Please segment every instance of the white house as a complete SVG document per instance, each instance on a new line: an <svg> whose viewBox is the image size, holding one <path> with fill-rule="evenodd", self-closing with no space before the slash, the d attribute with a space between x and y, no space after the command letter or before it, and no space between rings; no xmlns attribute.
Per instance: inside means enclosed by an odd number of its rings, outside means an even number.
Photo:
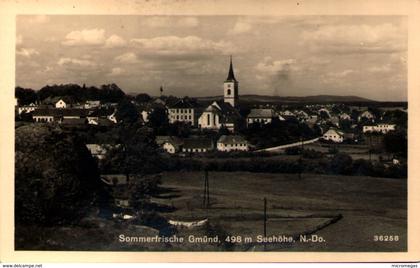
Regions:
<svg viewBox="0 0 420 268"><path fill-rule="evenodd" d="M67 106L66 102L62 99L58 100L55 104L55 108L67 108Z"/></svg>
<svg viewBox="0 0 420 268"><path fill-rule="evenodd" d="M20 114L25 113L29 113L36 110L38 107L35 103L31 103L28 105L22 106L18 106L18 113Z"/></svg>
<svg viewBox="0 0 420 268"><path fill-rule="evenodd" d="M110 145L94 144L86 144L87 149L89 150L92 156L100 160L104 159L107 152L107 146L109 146Z"/></svg>
<svg viewBox="0 0 420 268"><path fill-rule="evenodd" d="M359 114L358 121L359 121L364 118L370 120L372 120L376 117L369 111L364 111L360 116Z"/></svg>
<svg viewBox="0 0 420 268"><path fill-rule="evenodd" d="M177 102L173 105L171 105L168 109L168 117L169 123L182 122L189 123L193 126L194 126L197 119L196 116L196 111L197 111L193 104L188 100L186 99L182 99Z"/></svg>
<svg viewBox="0 0 420 268"><path fill-rule="evenodd" d="M290 112L292 111L286 110L280 113L283 117L284 116L288 117L295 116L294 113Z"/></svg>
<svg viewBox="0 0 420 268"><path fill-rule="evenodd" d="M343 142L344 138L344 136L342 132L332 128L331 128L326 132L324 133L323 138L324 140L328 141L332 141L338 143L339 143Z"/></svg>
<svg viewBox="0 0 420 268"><path fill-rule="evenodd" d="M346 113L341 113L343 114L339 114L341 115L339 116L341 120L351 120L351 116Z"/></svg>
<svg viewBox="0 0 420 268"><path fill-rule="evenodd" d="M86 109L99 108L101 104L99 100L87 100L84 105L85 110Z"/></svg>
<svg viewBox="0 0 420 268"><path fill-rule="evenodd" d="M248 151L249 149L249 145L247 141L241 136L235 135L236 136L230 135L222 135L217 142L217 150L220 151L226 152L233 151Z"/></svg>
<svg viewBox="0 0 420 268"><path fill-rule="evenodd" d="M257 123L261 123L266 124L271 123L274 118L278 117L274 110L272 109L251 109L251 110L248 116L247 117L247 124L249 125L256 122Z"/></svg>
<svg viewBox="0 0 420 268"><path fill-rule="evenodd" d="M200 153L212 151L214 149L214 145L212 140L208 138L186 138L188 139L184 139L184 140L182 148L182 152L196 153Z"/></svg>
<svg viewBox="0 0 420 268"><path fill-rule="evenodd" d="M379 123L380 124L372 125L367 125L363 126L363 133L369 133L378 132L384 134L388 133L390 131L394 131L396 126L395 124Z"/></svg>

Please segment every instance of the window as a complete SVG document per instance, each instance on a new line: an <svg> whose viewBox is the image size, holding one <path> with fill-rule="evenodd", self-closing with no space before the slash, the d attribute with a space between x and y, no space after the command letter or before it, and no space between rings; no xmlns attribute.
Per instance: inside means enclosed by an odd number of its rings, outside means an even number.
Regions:
<svg viewBox="0 0 420 268"><path fill-rule="evenodd" d="M227 91L227 95L231 95L231 90L229 88Z"/></svg>
<svg viewBox="0 0 420 268"><path fill-rule="evenodd" d="M207 125L210 125L210 114L207 114Z"/></svg>

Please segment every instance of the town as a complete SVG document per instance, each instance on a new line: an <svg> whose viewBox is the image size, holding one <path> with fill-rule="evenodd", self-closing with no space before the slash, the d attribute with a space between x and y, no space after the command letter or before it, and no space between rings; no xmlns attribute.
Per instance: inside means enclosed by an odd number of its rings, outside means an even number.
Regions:
<svg viewBox="0 0 420 268"><path fill-rule="evenodd" d="M211 101L199 101L191 97L178 98L171 96L150 97L146 94L140 94L138 98L132 98L129 104L134 106L138 114L138 121L146 126L150 126L150 118L160 113L168 118L159 117L170 124L184 127L188 133L180 136L172 135L156 135L156 143L169 154L204 153L214 151L226 152L235 151L259 151L284 145L283 149L299 146L296 142L305 137L316 142L322 142L332 144L365 144L368 137L375 134L376 140L393 131L406 128L406 121L407 108L404 104L392 107L373 102L360 104L332 103L303 103L299 104L249 103L241 107L239 88L239 83L235 77L233 64L231 58L227 77L223 84L223 99ZM16 121L32 121L38 123L56 123L69 128L96 126L103 127L111 127L119 122L116 116L119 104L115 102L105 102L93 98L78 103L73 96L49 96L41 100L37 99L29 104L27 100L16 98ZM305 127L307 132L289 136L289 140L282 140L272 144L267 144L267 148L262 148L263 142L254 138L249 139L243 133L252 128L275 124L287 127L287 122L294 122ZM100 157L99 152L104 152L103 144L87 144L93 155ZM222 133L222 135L208 135L212 133Z"/></svg>
<svg viewBox="0 0 420 268"><path fill-rule="evenodd" d="M266 250L266 245L252 244L243 245L232 243L230 233L252 234L257 238L278 234L278 229L297 240L300 233L311 233L325 228L343 218L342 214L324 214L324 208L328 212L337 210L334 204L345 197L353 203L354 198L366 198L371 204L364 217L369 220L371 210L384 205L368 192L375 177L386 197L393 191L399 207L403 200L400 182L395 186L385 178L405 179L407 175L407 102L381 102L355 97L321 96L286 98L270 96L271 101L260 101L267 97L255 95L241 95L231 56L227 69L227 77L221 85L222 96L198 97L184 97L166 96L164 87L159 88L159 97L141 93L134 96L127 94L114 83L99 87L71 84L46 86L37 91L18 87L15 89L16 167L16 189L28 195L18 197L16 209L18 217L17 246L26 249L66 249L74 247L44 237L57 232L77 244L79 238L69 237L69 231L58 226L82 213L90 216L80 221L94 227L73 227L80 236L100 226L104 234L94 234L96 241L81 248L90 249L104 248L98 244L107 241L107 249L160 250L161 245L134 245L129 243L122 247L117 241L108 241L109 233L133 230L126 237L139 235L170 237L176 234L182 236L220 236L223 243L191 245L173 243L168 247L185 250L213 250L221 246L223 250ZM37 219L44 230L28 244L28 230L35 227L25 221L35 215L48 215ZM270 219L277 220L285 217L294 222L291 226L266 221L266 196L269 196ZM261 216L272 231L264 236L254 226L259 224ZM52 197L37 200L40 193L54 197L53 206L43 204ZM344 217L348 223L356 220L357 214L347 213ZM264 196L264 217L259 213L260 196ZM357 190L336 194L340 187ZM326 208L323 202L326 195L333 201ZM334 233L326 230L327 240L331 241ZM331 178L338 184L338 188L330 188ZM39 176L49 178L39 186ZM238 197L236 190L242 188L245 194ZM272 244L273 250L280 250L283 246ZM76 191L69 177L79 185ZM73 200L62 193L79 197ZM309 191L312 199L304 199ZM290 216L288 210L299 211ZM370 244L364 244L364 249L369 250ZM85 205L95 200L95 206ZM327 249L336 248L332 242ZM307 245L302 245L297 248L306 249ZM397 244L399 250L405 245ZM76 226L82 224L76 219ZM299 217L309 217L304 221Z"/></svg>

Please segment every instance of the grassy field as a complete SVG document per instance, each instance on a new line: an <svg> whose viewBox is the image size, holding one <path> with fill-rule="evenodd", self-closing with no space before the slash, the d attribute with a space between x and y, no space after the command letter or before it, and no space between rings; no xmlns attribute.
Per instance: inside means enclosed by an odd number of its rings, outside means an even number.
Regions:
<svg viewBox="0 0 420 268"><path fill-rule="evenodd" d="M155 199L155 202L175 207L175 211L163 213L166 218L179 221L196 221L206 219L226 234L252 237L254 242L257 235L263 235L263 197L267 198L268 215L267 236L278 235L295 236L300 234L313 232L326 240L322 243L305 243L297 241L293 243L271 244L267 246L266 250L355 251L406 251L406 231L407 222L406 197L406 180L380 178L335 176L304 174L300 180L296 174L274 174L238 172L209 172L210 200L210 209L202 209L204 174L199 172L169 172L162 175L163 186L169 191L163 198ZM236 243L232 250L262 250L262 244L248 243ZM374 235L397 235L399 240L395 242L373 242ZM188 247L182 247L178 250L215 250L212 246L200 244ZM203 234L202 228L183 229L179 229L179 235ZM339 214L343 216L336 222L316 231L317 226L323 225Z"/></svg>

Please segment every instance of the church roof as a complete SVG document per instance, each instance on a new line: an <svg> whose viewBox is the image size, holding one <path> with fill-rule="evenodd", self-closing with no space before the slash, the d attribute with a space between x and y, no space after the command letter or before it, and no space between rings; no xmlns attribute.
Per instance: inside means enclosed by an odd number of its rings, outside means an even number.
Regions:
<svg viewBox="0 0 420 268"><path fill-rule="evenodd" d="M237 81L234 75L232 60L232 57L230 57L230 65L227 80L226 78L226 82L237 82Z"/></svg>
<svg viewBox="0 0 420 268"><path fill-rule="evenodd" d="M276 116L275 112L271 109L251 109L250 114L249 112L248 118L272 118L276 117Z"/></svg>

